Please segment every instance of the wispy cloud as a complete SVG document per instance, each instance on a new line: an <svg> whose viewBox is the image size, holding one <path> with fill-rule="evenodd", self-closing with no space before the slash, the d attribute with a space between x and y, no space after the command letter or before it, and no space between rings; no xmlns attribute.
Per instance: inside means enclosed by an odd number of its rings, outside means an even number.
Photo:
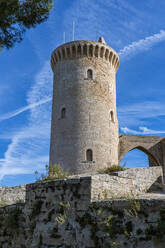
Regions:
<svg viewBox="0 0 165 248"><path fill-rule="evenodd" d="M6 120L16 116L28 110L30 110L38 106L48 102L51 101L51 97L48 97L35 103L30 104L24 107L18 109L12 112L10 112L0 117L0 121Z"/></svg>
<svg viewBox="0 0 165 248"><path fill-rule="evenodd" d="M159 116L165 116L165 104L160 102L152 101L145 101L143 102L137 103L118 107L118 117L120 125L121 126L125 126L136 125L144 125L145 120L146 120L149 118L155 118L155 119Z"/></svg>
<svg viewBox="0 0 165 248"><path fill-rule="evenodd" d="M122 133L129 134L127 133L138 135L154 135L161 134L165 134L165 130L153 130L146 127L139 127L139 131L134 130L127 127L121 127L120 129L124 132Z"/></svg>
<svg viewBox="0 0 165 248"><path fill-rule="evenodd" d="M36 170L44 170L44 165L48 163L50 132L51 107L51 103L50 101L52 93L52 74L49 61L46 61L43 67L40 72L36 75L34 85L29 91L27 95L27 106L11 113L7 114L5 118L10 118L23 112L24 111L29 110L29 114L27 118L27 124L14 134L9 145L7 150L4 155L4 158L0 158L0 178L2 179L4 175L8 174L8 175L32 173Z"/></svg>
<svg viewBox="0 0 165 248"><path fill-rule="evenodd" d="M153 35L137 41L132 42L130 45L126 46L122 49L119 52L120 59L124 59L124 58L132 56L143 51L149 50L151 47L160 42L165 40L165 30L160 30L160 32Z"/></svg>

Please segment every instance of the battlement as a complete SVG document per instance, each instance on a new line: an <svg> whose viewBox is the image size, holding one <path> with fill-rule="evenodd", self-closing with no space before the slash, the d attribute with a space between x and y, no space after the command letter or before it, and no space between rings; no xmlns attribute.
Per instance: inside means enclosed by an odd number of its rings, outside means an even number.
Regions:
<svg viewBox="0 0 165 248"><path fill-rule="evenodd" d="M108 62L109 62L110 66L113 66L117 72L117 70L119 65L119 57L117 53L110 47L106 45L105 41L101 39L100 37L99 42L82 40L80 40L67 43L66 43L56 48L53 52L51 58L51 63L52 69L54 72L55 65L60 61L70 59L77 59L83 57L93 57L102 59Z"/></svg>

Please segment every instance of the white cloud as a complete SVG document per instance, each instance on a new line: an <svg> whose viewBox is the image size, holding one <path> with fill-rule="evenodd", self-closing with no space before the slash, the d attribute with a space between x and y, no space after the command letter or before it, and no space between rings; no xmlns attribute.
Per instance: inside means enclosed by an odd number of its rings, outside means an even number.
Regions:
<svg viewBox="0 0 165 248"><path fill-rule="evenodd" d="M122 49L119 52L119 56L121 60L128 57L132 56L143 51L149 50L151 47L160 42L165 40L165 30L160 30L160 32L153 35L137 41L132 42L131 44L126 46Z"/></svg>
<svg viewBox="0 0 165 248"><path fill-rule="evenodd" d="M131 129L127 127L123 127L119 128L123 131L123 133L127 134L128 133L138 135L154 135L161 134L165 134L165 130L153 130L146 127L139 127L139 130L141 131L138 131Z"/></svg>
<svg viewBox="0 0 165 248"><path fill-rule="evenodd" d="M46 97L46 98L34 103L28 105L24 107L18 109L12 112L10 112L0 117L0 121L6 120L16 116L28 110L30 110L37 107L38 106L48 102L51 101L51 97Z"/></svg>
<svg viewBox="0 0 165 248"><path fill-rule="evenodd" d="M21 113L24 111L29 110L29 116L27 120L27 125L14 134L9 145L7 150L4 155L4 158L0 159L0 178L2 179L4 175L8 175L32 173L36 170L44 170L44 165L48 163L49 158L48 154L49 154L50 127L51 111L51 104L50 100L52 93L52 75L49 61L46 61L45 64L39 73L35 76L35 82L33 86L28 93L27 98L27 106L6 115L6 119Z"/></svg>
<svg viewBox="0 0 165 248"><path fill-rule="evenodd" d="M121 106L118 107L118 117L120 125L121 126L125 126L136 125L144 125L146 119L147 120L149 118L155 118L155 119L160 116L165 116L165 104L160 102L152 101L143 101L145 102L136 103L131 105Z"/></svg>

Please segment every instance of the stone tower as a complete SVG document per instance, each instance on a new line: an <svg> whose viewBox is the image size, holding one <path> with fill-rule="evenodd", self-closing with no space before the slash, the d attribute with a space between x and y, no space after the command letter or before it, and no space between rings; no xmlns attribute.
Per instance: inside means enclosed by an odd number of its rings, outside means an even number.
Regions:
<svg viewBox="0 0 165 248"><path fill-rule="evenodd" d="M116 74L119 64L119 58L116 52L106 44L103 38L100 38L98 42L90 41L75 41L64 44L54 50L51 57L51 64L54 75L53 100L52 113L51 133L50 156L50 164L60 164L62 168L68 171L72 174L76 174L96 171L99 169L105 168L118 163L118 123L116 111Z"/></svg>

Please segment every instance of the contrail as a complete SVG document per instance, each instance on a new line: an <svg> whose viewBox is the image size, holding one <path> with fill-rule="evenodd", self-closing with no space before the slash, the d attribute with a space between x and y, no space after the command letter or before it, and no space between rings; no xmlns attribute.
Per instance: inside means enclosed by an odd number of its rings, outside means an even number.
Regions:
<svg viewBox="0 0 165 248"><path fill-rule="evenodd" d="M12 112L10 112L0 117L0 121L6 120L18 115L26 111L34 108L38 106L48 102L51 101L52 98L50 97L43 99L35 103L30 104L24 107L18 109Z"/></svg>

